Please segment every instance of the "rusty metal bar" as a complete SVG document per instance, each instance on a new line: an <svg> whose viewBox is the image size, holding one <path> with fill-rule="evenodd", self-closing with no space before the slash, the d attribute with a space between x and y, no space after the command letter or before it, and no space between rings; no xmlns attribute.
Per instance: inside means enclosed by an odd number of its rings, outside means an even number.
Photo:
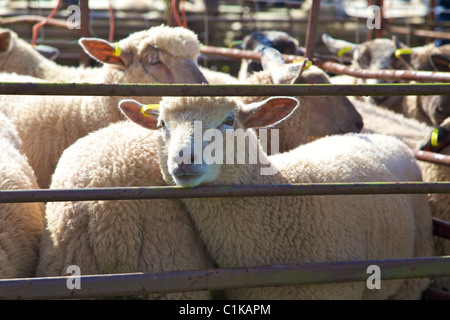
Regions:
<svg viewBox="0 0 450 320"><path fill-rule="evenodd" d="M311 7L309 13L306 36L305 44L306 50L306 57L312 60L314 56L315 38L317 22L319 14L320 8L320 0L314 0L316 1L312 1Z"/></svg>
<svg viewBox="0 0 450 320"><path fill-rule="evenodd" d="M337 74L344 74L360 78L369 78L391 80L429 82L450 82L450 72L435 72L423 71L401 70L380 70L360 69L329 61L325 61L318 58L314 58L313 63L326 72ZM251 59L256 61L260 60L261 56L260 54L252 51L217 47L207 46L203 46L200 51L205 54L220 55L237 59ZM292 62L304 58L303 56L287 55L283 55L284 60L287 62Z"/></svg>
<svg viewBox="0 0 450 320"><path fill-rule="evenodd" d="M0 299L37 299L70 298L105 297L142 294L179 292L275 286L317 284L329 283L367 281L372 272L368 272L368 267L374 265L380 267L381 281L399 279L450 276L450 256L445 257L428 257L382 260L351 261L339 262L310 263L298 265L285 265L211 269L201 270L140 273L97 275L80 275L80 289L69 289L67 285L68 281L74 281L70 276L38 278L8 279L0 280Z"/></svg>
<svg viewBox="0 0 450 320"><path fill-rule="evenodd" d="M338 195L361 194L417 194L440 193L450 193L450 182L362 182L358 183L345 183L281 184L265 185L261 184L239 185L216 185L191 187L167 186L96 188L74 189L47 189L25 190L0 190L0 203L31 202L89 201L100 200L158 199L171 198L199 198L222 197L284 196Z"/></svg>
<svg viewBox="0 0 450 320"><path fill-rule="evenodd" d="M426 151L418 150L413 150L414 157L418 160L425 161L437 164L441 164L443 165L450 166L450 156L438 153Z"/></svg>
<svg viewBox="0 0 450 320"><path fill-rule="evenodd" d="M291 96L376 96L395 95L399 96L410 95L450 95L450 83L427 83L409 84L405 83L385 84L368 84L360 85L354 84L346 85L326 84L262 85L249 85L245 84L227 85L193 84L119 84L55 83L6 82L0 82L0 94L23 95L58 95L83 96L88 95L95 96L274 96L278 95Z"/></svg>
<svg viewBox="0 0 450 320"><path fill-rule="evenodd" d="M425 37L429 38L433 38L450 39L450 33L448 32L437 31L427 30L413 29L404 27L400 27L392 26L389 28L391 32L395 33L406 34L411 34L415 36Z"/></svg>
<svg viewBox="0 0 450 320"><path fill-rule="evenodd" d="M33 24L41 22L46 18L42 16L30 15L25 15L25 16L3 17L0 18L0 25L5 27L6 26L10 24L19 23L31 23ZM48 19L46 24L49 25L61 28L67 29L67 24L66 20L61 19L51 18L52 19Z"/></svg>

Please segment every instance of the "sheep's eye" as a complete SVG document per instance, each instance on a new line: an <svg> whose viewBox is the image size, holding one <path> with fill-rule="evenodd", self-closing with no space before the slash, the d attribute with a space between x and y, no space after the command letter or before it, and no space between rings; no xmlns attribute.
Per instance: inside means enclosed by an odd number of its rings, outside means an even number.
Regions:
<svg viewBox="0 0 450 320"><path fill-rule="evenodd" d="M164 121L162 120L160 120L158 124L158 128L166 128L166 125Z"/></svg>
<svg viewBox="0 0 450 320"><path fill-rule="evenodd" d="M223 125L229 126L233 126L234 124L234 118L233 116L229 116L223 121Z"/></svg>
<svg viewBox="0 0 450 320"><path fill-rule="evenodd" d="M436 113L440 114L444 114L444 110L441 108L439 107L435 109L436 111Z"/></svg>
<svg viewBox="0 0 450 320"><path fill-rule="evenodd" d="M160 63L160 58L159 60L158 54L154 53L156 54L150 54L148 57L148 63L151 65L156 65Z"/></svg>

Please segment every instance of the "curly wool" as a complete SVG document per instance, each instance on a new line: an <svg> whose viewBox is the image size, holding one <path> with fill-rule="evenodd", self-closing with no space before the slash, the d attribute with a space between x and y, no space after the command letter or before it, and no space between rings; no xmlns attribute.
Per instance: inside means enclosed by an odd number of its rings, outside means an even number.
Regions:
<svg viewBox="0 0 450 320"><path fill-rule="evenodd" d="M39 247L44 227L44 207L43 203L5 203L0 205L0 278L7 278L30 277L34 276L37 264ZM0 144L2 147L2 152L0 152L0 190L27 190L38 189L34 173L21 149L21 143L17 131L10 121L0 112Z"/></svg>
<svg viewBox="0 0 450 320"><path fill-rule="evenodd" d="M58 202L48 203L46 209L46 220L47 226L41 246L38 272L39 276L55 276L66 275L67 266L74 264L80 267L82 274L194 270L212 268L213 264L200 241L187 212L178 200L163 199L159 200L142 200ZM136 187L165 185L159 169L156 139L157 133L139 127L127 121L121 121L92 133L81 139L65 150L59 162L52 179L51 189L65 188ZM191 292L155 295L144 295L139 297L154 299L211 299L211 293L207 291Z"/></svg>

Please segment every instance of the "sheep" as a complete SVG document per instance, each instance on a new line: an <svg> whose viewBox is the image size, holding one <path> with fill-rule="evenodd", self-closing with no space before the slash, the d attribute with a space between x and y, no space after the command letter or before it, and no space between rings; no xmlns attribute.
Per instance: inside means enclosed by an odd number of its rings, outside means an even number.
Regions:
<svg viewBox="0 0 450 320"><path fill-rule="evenodd" d="M5 203L0 205L0 278L34 277L38 259L39 246L44 228L44 207L43 203ZM12 190L29 190L38 188L34 173L21 149L21 142L17 130L6 116L0 113L0 144L1 148L0 157L0 189L5 191Z"/></svg>
<svg viewBox="0 0 450 320"><path fill-rule="evenodd" d="M432 145L429 142L435 128L415 119L407 118L402 115L381 107L354 99L354 105L363 117L365 125L362 132L383 134L395 137L407 144L410 149L415 150L421 149L426 151L439 152L445 155L450 155L449 138L448 131L450 122L450 118L446 119L438 129L440 137L438 141ZM429 182L450 181L450 169L448 166L436 164L424 161L417 161L422 173L423 181ZM446 194L433 193L428 195L428 199L430 206L432 216L446 221L450 221L450 196ZM441 256L450 254L450 240L445 239L438 237L434 237L435 255ZM450 289L450 279L446 278L433 279L433 286Z"/></svg>
<svg viewBox="0 0 450 320"><path fill-rule="evenodd" d="M98 67L77 67L60 65L42 55L31 45L19 37L15 32L10 29L1 28L0 31L0 71L21 74L56 82L96 82L100 72Z"/></svg>
<svg viewBox="0 0 450 320"><path fill-rule="evenodd" d="M428 96L430 95L420 96L415 95L404 97L401 109L397 111L409 118L414 118L424 122L431 126L437 126L450 116L450 98L448 95L444 95ZM450 72L450 44L435 47L432 43L421 47L416 47L412 49L411 60L411 65L414 70L433 71L446 72Z"/></svg>
<svg viewBox="0 0 450 320"><path fill-rule="evenodd" d="M19 131L24 147L24 151L27 155L34 170L41 188L47 188L50 183L50 177L63 150L81 137L109 124L123 119L122 115L116 107L120 97L108 96L85 96L69 97L47 96L2 96L0 110L6 113L8 117L12 119ZM142 31L136 32L118 43L121 50L120 56L115 55L116 50L115 45L104 40L93 38L81 38L79 42L86 52L96 59L104 64L99 75L102 83L203 83L207 81L198 68L196 59L199 54L200 46L196 34L189 30L181 27L172 28L162 25ZM159 97L148 97L146 101L150 103L159 102Z"/></svg>
<svg viewBox="0 0 450 320"><path fill-rule="evenodd" d="M421 174L413 155L408 147L397 139L381 135L350 134L329 136L301 146L289 152L268 156L262 150L253 131L244 129L270 126L295 111L299 100L287 97L273 97L263 101L246 105L236 99L224 97L163 97L158 109L144 110L142 104L134 100L122 100L118 106L129 119L148 129L159 130L159 156L162 175L167 184L188 187L203 185L322 183L337 182L342 183L372 181L421 181ZM193 220L208 251L220 268L354 260L401 258L432 255L432 242L431 219L426 195L408 195L306 196L247 197L182 199ZM227 290L224 297L232 299L346 299L419 298L429 282L428 278L403 280L384 281L380 290L371 291L360 283L348 283ZM239 129L245 146L240 149L233 144L229 152L226 148L236 135ZM253 156L254 162L236 163L239 158L247 159ZM214 136L215 149L205 143Z"/></svg>
<svg viewBox="0 0 450 320"><path fill-rule="evenodd" d="M144 272L208 269L214 266L197 234L188 215L180 201L173 199L155 200L87 201L55 202L47 203L45 215L46 227L40 249L40 256L37 272L38 276L56 276L67 275L67 268L71 265L79 266L82 274ZM78 140L64 151L53 174L50 189L149 186L165 185L159 169L156 139L156 133L136 126L128 121L120 121L98 130ZM139 298L162 299L212 299L211 292L205 291L146 295Z"/></svg>
<svg viewBox="0 0 450 320"><path fill-rule="evenodd" d="M300 101L303 108L302 112L296 112L284 121L277 124L272 128L279 130L279 152L285 152L305 143L327 135L347 133L348 132L360 132L363 126L362 118L347 97L335 96L301 96L297 97ZM312 65L304 71L303 62L286 64L283 59L280 52L273 48L265 47L262 51L262 56L261 60L264 70L255 73L247 79L247 83L254 84L330 84L329 77L319 68ZM243 102L248 103L256 101L260 101L268 97L254 97L249 96L240 98ZM271 147L271 135L267 140L267 145ZM273 150L269 147L267 153L274 154Z"/></svg>
<svg viewBox="0 0 450 320"><path fill-rule="evenodd" d="M263 48L270 47L275 49L284 54L299 55L303 55L303 51L299 47L299 41L285 32L276 30L267 30L265 31L256 31L244 37L242 43L239 47L240 49L261 52ZM264 70L260 62L246 59L242 59L238 77L241 81L245 81L249 77L256 72Z"/></svg>
<svg viewBox="0 0 450 320"><path fill-rule="evenodd" d="M321 38L331 52L335 53L348 48L349 51L343 55L350 55L354 58L352 65L357 68L378 70L389 69L408 70L437 71L446 72L450 71L449 67L450 57L450 45L444 45L436 48L432 43L427 45L409 48L395 37L392 39L376 39L359 44L354 44L350 42L341 40L334 39L324 33ZM446 117L450 116L449 101L449 96L378 96L370 97L368 101L403 114L409 118L414 118L433 126L438 126ZM360 79L349 76L343 75L330 78L333 84L358 83L386 83L386 80L368 79ZM398 50L408 50L406 54L397 55Z"/></svg>
<svg viewBox="0 0 450 320"><path fill-rule="evenodd" d="M378 70L388 69L407 70L411 69L410 63L408 55L401 55L397 58L395 55L395 50L406 48L406 46L395 37L391 39L383 38L379 38L368 41L361 44L356 44L346 41L334 39L326 34L322 34L322 42L327 46L331 53L336 53L341 52L342 57L347 56L352 57L352 66L356 68ZM337 81L332 77L330 82L335 83L365 84L363 83L373 84L395 82L391 81L375 79L364 79L347 76L338 76ZM370 97L370 101L378 105L381 105L387 108L392 108L401 104L402 96L376 96Z"/></svg>

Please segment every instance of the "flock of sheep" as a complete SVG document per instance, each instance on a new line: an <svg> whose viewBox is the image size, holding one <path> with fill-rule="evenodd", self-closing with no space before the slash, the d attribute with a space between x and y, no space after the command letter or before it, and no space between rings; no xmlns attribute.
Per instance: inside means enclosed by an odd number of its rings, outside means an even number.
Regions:
<svg viewBox="0 0 450 320"><path fill-rule="evenodd" d="M434 138L432 148L449 155L450 147L435 142L448 141L449 121L444 120L450 113L444 97L387 98L376 101L349 97L207 97L15 96L1 95L0 100L0 190L51 188L55 189L175 185L190 187L206 184L258 184L449 181L449 167L415 160L411 150L426 145L441 124L439 139ZM449 255L450 241L432 236L432 217L450 220L448 195L399 194L388 195L304 196L97 201L0 204L0 278L65 276L69 265L78 265L82 274L168 271L339 261L387 259ZM315 66L306 67L303 62L285 63L280 54L299 49L297 40L279 32L247 36L242 48L262 52L261 64L244 60L238 78L197 65L201 45L196 34L186 28L161 26L134 33L116 44L97 38L81 38L78 44L103 67L87 68L62 66L42 56L9 29L0 30L0 81L33 82L275 84L320 84L360 81L346 76L331 77ZM419 299L427 287L450 287L446 278L385 280L380 290L369 290L363 282L226 290L222 292L199 291L140 296L135 298L165 299ZM375 51L380 45L351 45L353 64L378 63L378 68L433 68L450 55L430 48L415 48L409 58L391 56L400 42L384 38L383 52ZM236 164L241 150L224 146L223 161L208 163L199 159L209 143L195 147L194 134L197 120L202 123L202 133L212 130L224 134L241 129L246 131L245 146L256 146L259 157L255 163ZM279 154L273 154L259 143L258 128L279 129ZM338 52L341 44L349 47L350 43L324 36L332 52ZM260 174L267 165L277 170L272 174Z"/></svg>

